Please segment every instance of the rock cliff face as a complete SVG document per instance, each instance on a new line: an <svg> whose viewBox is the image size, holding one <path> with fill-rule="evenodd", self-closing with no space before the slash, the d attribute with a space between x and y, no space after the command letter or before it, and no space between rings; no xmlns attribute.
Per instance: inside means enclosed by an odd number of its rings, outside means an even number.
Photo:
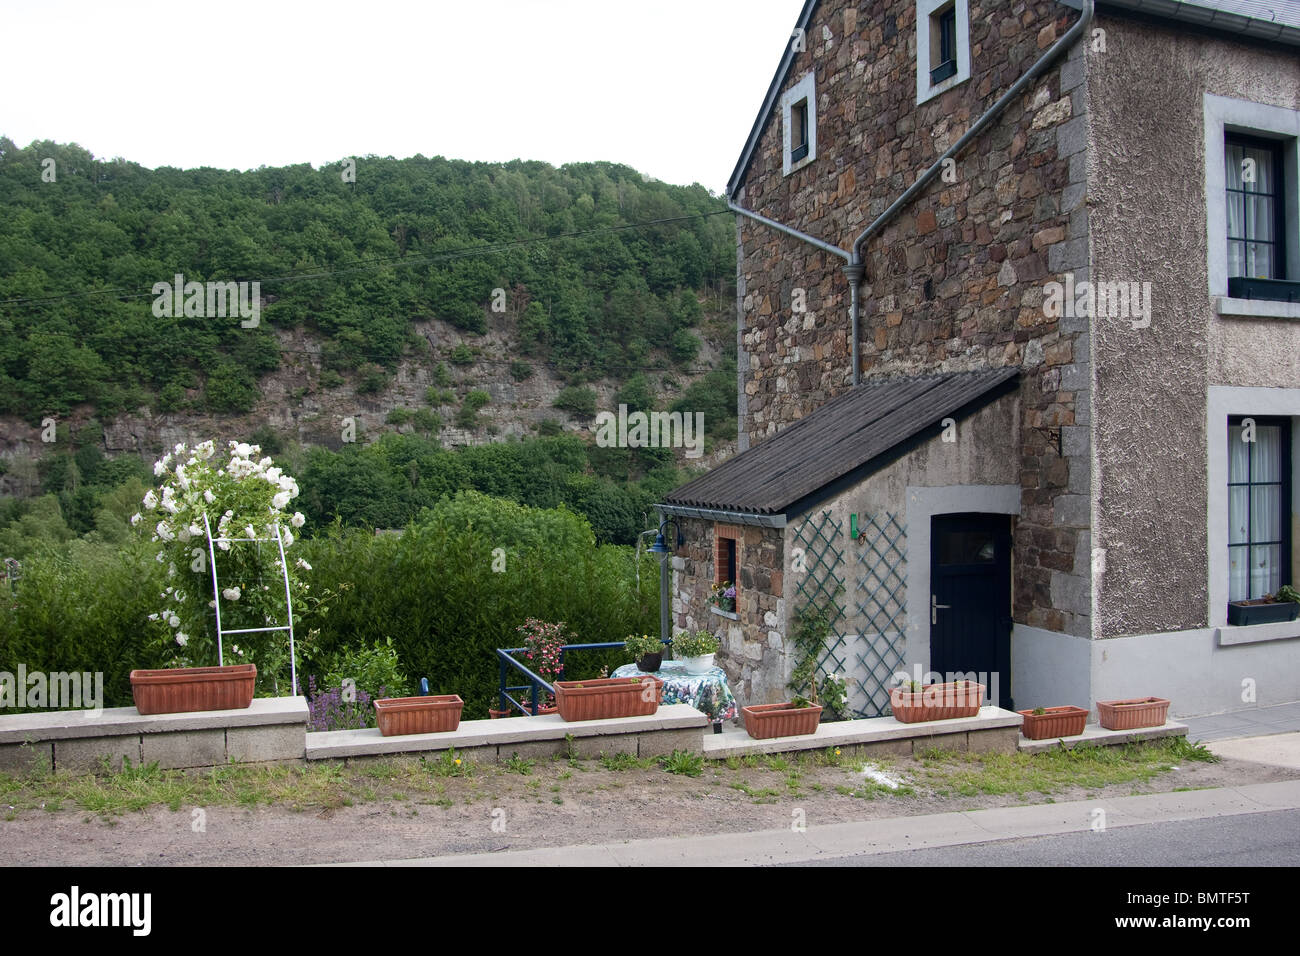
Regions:
<svg viewBox="0 0 1300 956"><path fill-rule="evenodd" d="M247 440L258 429L269 429L283 440L338 449L347 441L367 442L386 431L413 432L413 424L389 425L386 419L394 409L435 411L443 423L435 436L448 448L536 435L541 421L556 420L566 432L586 433L591 425L552 405L564 384L550 365L517 352L513 318L493 315L486 335L469 336L440 320L412 323L412 331L429 346L405 357L382 390L361 395L352 376L335 388L322 383L321 340L302 328L280 333L281 367L260 378L261 398L249 414L235 415L189 411L161 413L145 408L104 421L102 449L107 455L138 454L150 461L178 442L192 443L210 438ZM94 409L86 406L65 421L56 422L57 436L50 428L12 417L0 417L0 495L28 496L39 491L39 459L58 451L68 429L75 433L95 418ZM718 337L698 329L704 344L691 370L716 366L733 346L728 315ZM703 373L648 371L652 387L659 391L665 405ZM491 400L478 411L478 426L472 429L457 427L455 417L465 396L473 389L487 391ZM438 389L454 397L453 403L431 405L427 395L440 362L444 364L452 382ZM589 384L598 395L597 410L617 410L618 382L601 380ZM689 461L693 467L709 467L733 453L735 441L719 444L710 455ZM447 357L462 341L476 351L474 361L457 367ZM528 363L533 373L521 382L510 374L511 362ZM196 389L187 398L202 398Z"/></svg>

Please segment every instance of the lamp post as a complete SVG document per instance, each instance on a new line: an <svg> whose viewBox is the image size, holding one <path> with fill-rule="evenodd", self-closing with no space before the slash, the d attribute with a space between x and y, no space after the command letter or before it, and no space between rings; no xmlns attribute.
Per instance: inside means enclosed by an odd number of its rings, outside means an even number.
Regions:
<svg viewBox="0 0 1300 956"><path fill-rule="evenodd" d="M669 557L675 551L667 545L664 529L671 524L676 534L676 542L678 546L685 542L677 522L672 518L667 518L660 523L655 540L649 551L660 556L660 606L661 642L667 643L671 637L669 589Z"/></svg>

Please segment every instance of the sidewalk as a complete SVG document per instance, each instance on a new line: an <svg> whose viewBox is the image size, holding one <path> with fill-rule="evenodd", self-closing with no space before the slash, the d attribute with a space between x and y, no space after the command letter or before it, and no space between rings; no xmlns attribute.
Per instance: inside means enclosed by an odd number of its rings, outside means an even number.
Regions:
<svg viewBox="0 0 1300 956"><path fill-rule="evenodd" d="M1203 743L1239 738L1281 734L1289 732L1300 732L1300 702L1283 704L1211 716L1178 718L1188 727L1188 741Z"/></svg>
<svg viewBox="0 0 1300 956"><path fill-rule="evenodd" d="M810 827L799 833L792 829L633 841L604 844L329 865L498 867L511 866L741 866L791 864L842 857L894 853L904 850L963 845L1098 830L1098 820L1104 821L1104 830L1166 822L1300 809L1300 779L1238 787L968 811Z"/></svg>

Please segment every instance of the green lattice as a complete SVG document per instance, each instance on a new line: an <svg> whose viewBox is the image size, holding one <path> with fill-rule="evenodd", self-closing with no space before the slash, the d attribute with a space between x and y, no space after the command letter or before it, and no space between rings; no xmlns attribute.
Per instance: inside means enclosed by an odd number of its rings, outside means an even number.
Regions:
<svg viewBox="0 0 1300 956"><path fill-rule="evenodd" d="M903 668L906 630L906 529L896 515L887 512L877 515L867 514L859 515L858 563L861 573L856 582L855 604L863 624L863 632L853 649L857 662L866 676L855 679L860 695L861 706L854 708L864 716L881 716L890 713L888 689L891 675ZM851 707L859 703L850 696Z"/></svg>
<svg viewBox="0 0 1300 956"><path fill-rule="evenodd" d="M844 553L839 543L842 528L828 509L819 516L811 516L795 530L794 547L803 553L793 555L792 565L797 575L799 603L828 609L832 636L827 642L827 649L818 663L818 670L824 675L845 672L845 636L839 629L846 615L840 600L845 584L840 570L844 562Z"/></svg>

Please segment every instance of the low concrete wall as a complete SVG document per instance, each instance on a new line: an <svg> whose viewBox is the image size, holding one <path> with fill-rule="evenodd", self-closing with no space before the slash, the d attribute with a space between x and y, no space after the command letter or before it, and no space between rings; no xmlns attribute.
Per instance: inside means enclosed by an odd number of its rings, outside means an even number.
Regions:
<svg viewBox="0 0 1300 956"><path fill-rule="evenodd" d="M255 698L248 709L226 710L143 716L134 707L105 709L97 714L90 711L57 711L0 717L0 771L63 770L99 770L106 756L113 770L122 769L124 758L136 766L157 762L160 768L172 769L304 759L308 709L305 697Z"/></svg>
<svg viewBox="0 0 1300 956"><path fill-rule="evenodd" d="M704 736L704 755L712 760L749 754L793 752L837 747L852 754L870 756L913 756L931 748L962 752L991 752L1012 753L1016 751L1023 719L1020 714L985 705L975 717L905 724L892 717L871 718L820 724L815 734L755 740L742 730L726 730L721 734L712 734Z"/></svg>
<svg viewBox="0 0 1300 956"><path fill-rule="evenodd" d="M686 704L661 705L655 715L604 720L566 722L557 714L489 720L462 721L457 730L448 733L418 734L383 737L377 728L315 733L306 736L306 760L373 758L399 754L454 750L479 763L507 761L514 753L525 759L545 758L571 750L580 757L622 753L643 757L667 754L677 750L699 753L709 722L706 715Z"/></svg>

